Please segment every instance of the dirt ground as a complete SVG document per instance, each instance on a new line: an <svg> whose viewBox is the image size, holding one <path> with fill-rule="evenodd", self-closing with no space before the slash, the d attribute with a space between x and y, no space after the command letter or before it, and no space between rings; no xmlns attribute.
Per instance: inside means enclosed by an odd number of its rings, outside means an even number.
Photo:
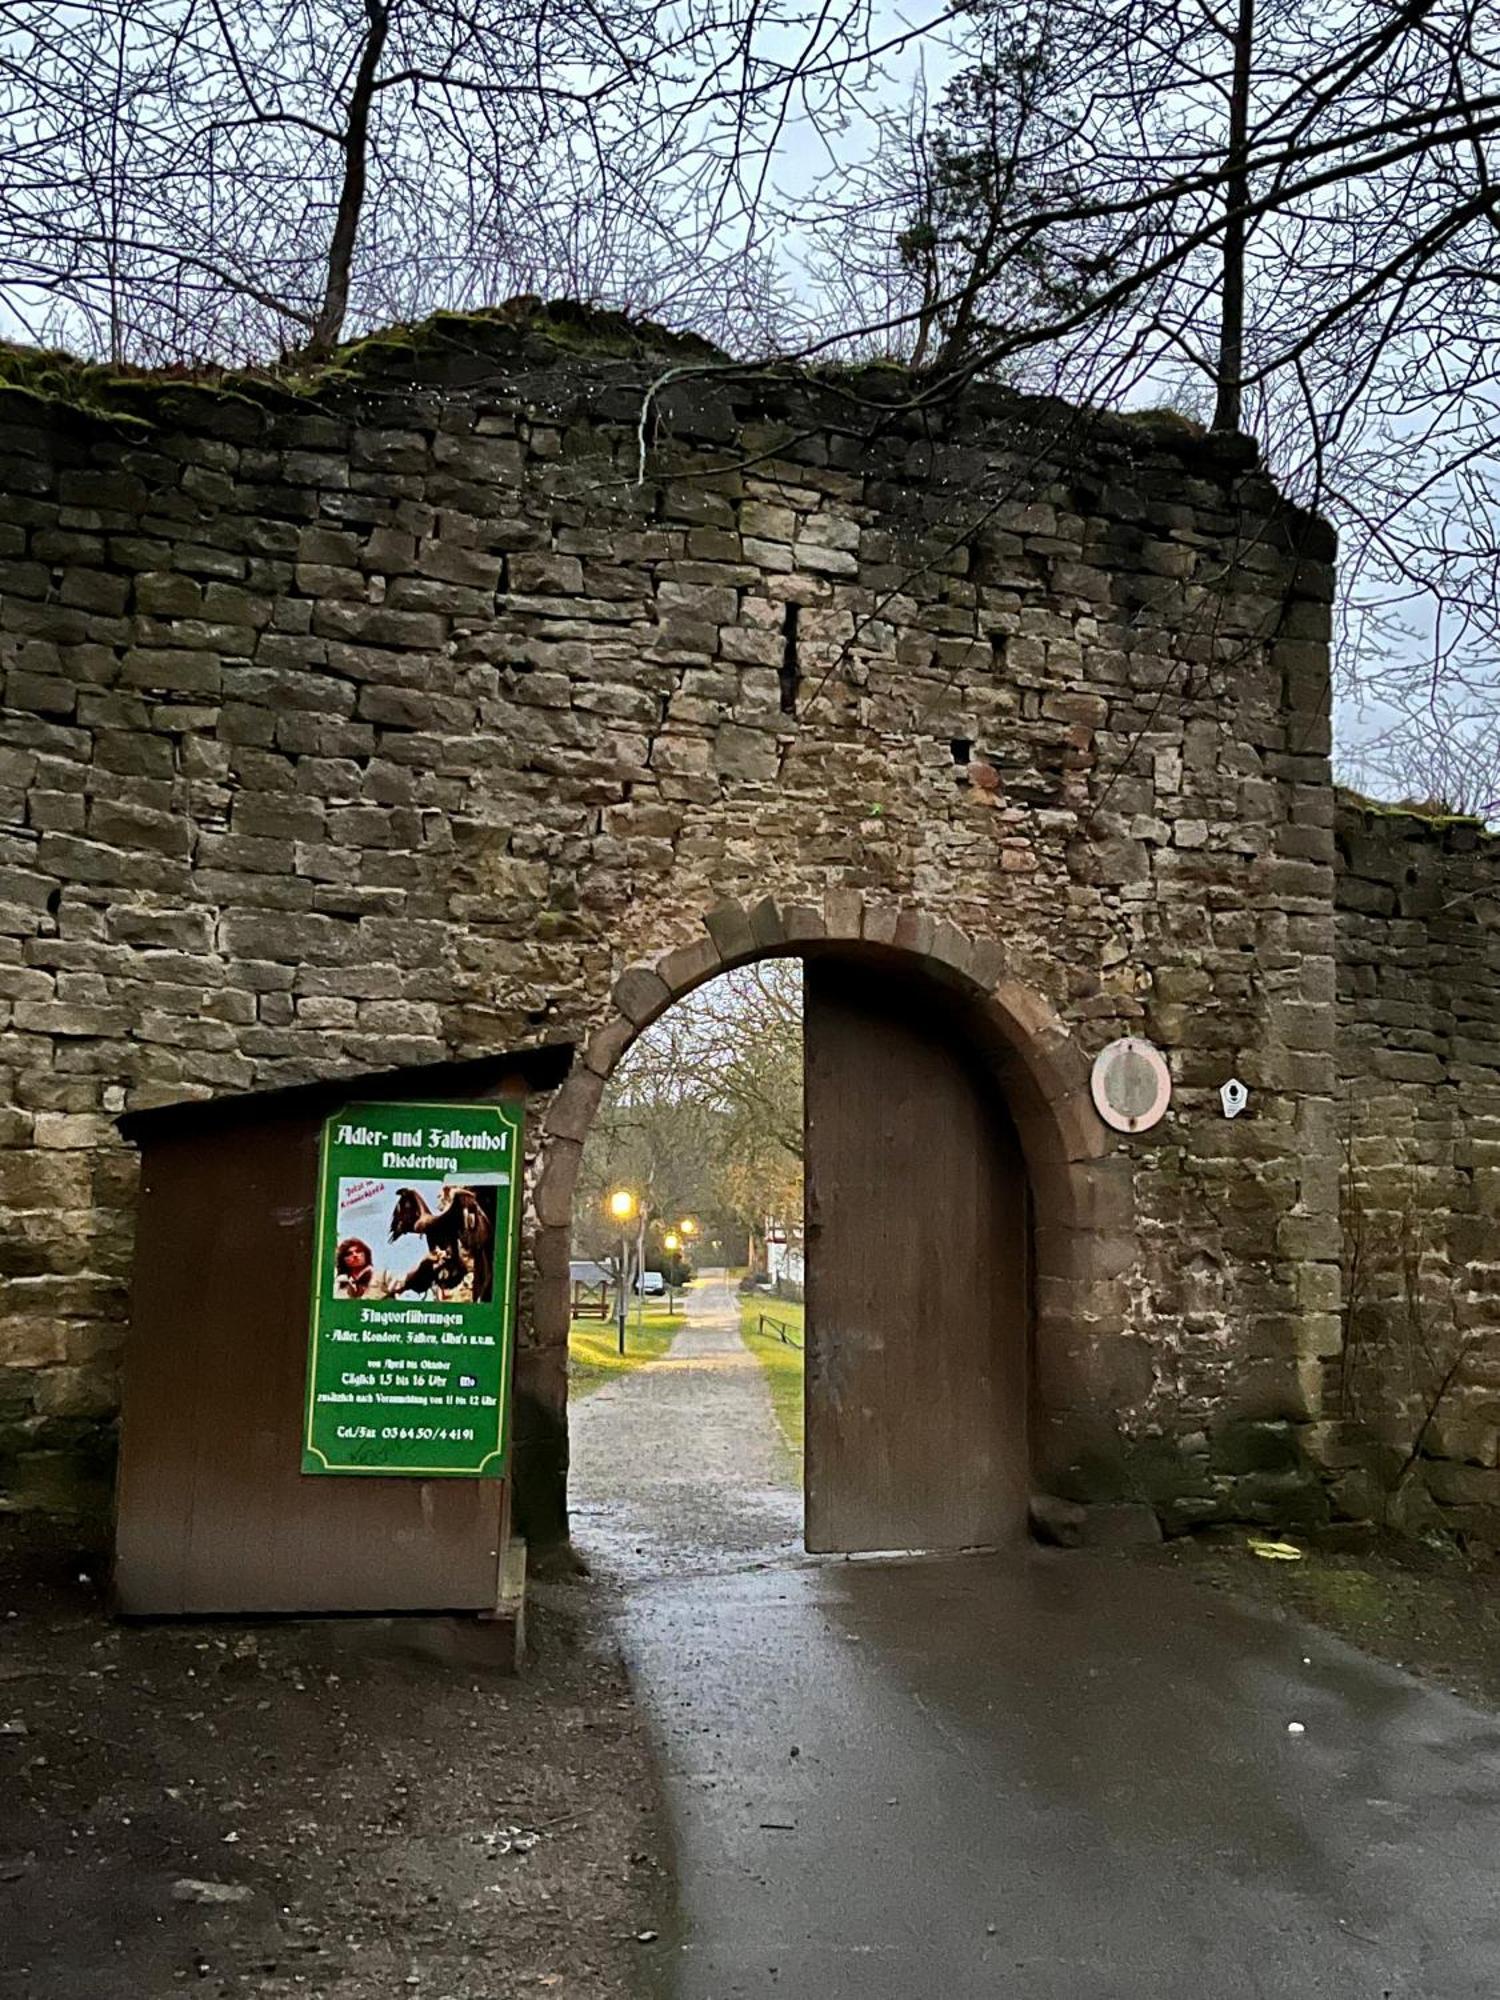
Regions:
<svg viewBox="0 0 1500 2000"><path fill-rule="evenodd" d="M657 1991L670 1945L670 1868L654 1766L619 1660L579 1585L539 1591L524 1675L507 1677L484 1659L471 1624L445 1620L260 1621L121 1627L105 1617L101 1567L66 1533L0 1517L0 1988L4 2000L154 2000L186 1990L206 1997L312 1995L321 2000L514 2000L551 1991L572 2000L638 2000Z"/></svg>
<svg viewBox="0 0 1500 2000"><path fill-rule="evenodd" d="M1291 1536L1288 1544L1302 1548L1300 1561L1269 1560L1256 1555L1244 1529L1178 1539L1140 1556L1145 1563L1170 1565L1210 1587L1266 1603L1315 1624L1376 1657L1480 1705L1500 1708L1500 1561L1463 1554L1454 1544L1378 1538L1343 1551Z"/></svg>

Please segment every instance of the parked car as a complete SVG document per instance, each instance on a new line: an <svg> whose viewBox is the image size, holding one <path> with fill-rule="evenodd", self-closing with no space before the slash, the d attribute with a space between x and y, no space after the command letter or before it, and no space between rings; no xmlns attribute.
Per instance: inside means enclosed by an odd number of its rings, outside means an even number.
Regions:
<svg viewBox="0 0 1500 2000"><path fill-rule="evenodd" d="M644 1296L658 1296L666 1293L666 1285L663 1273L655 1270L647 1270L641 1273L637 1281L637 1289Z"/></svg>

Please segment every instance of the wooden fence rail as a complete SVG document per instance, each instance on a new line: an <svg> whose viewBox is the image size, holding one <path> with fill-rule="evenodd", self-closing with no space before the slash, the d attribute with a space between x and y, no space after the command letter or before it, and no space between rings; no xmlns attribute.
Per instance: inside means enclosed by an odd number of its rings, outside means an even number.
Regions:
<svg viewBox="0 0 1500 2000"><path fill-rule="evenodd" d="M781 1342L797 1351L803 1351L803 1343L792 1338L790 1325L762 1312L758 1317L758 1333L764 1337L768 1325L773 1329Z"/></svg>

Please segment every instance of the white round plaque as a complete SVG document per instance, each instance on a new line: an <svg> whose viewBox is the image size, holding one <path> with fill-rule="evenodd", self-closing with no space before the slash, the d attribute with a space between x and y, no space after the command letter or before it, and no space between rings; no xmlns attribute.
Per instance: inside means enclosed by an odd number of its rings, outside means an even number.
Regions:
<svg viewBox="0 0 1500 2000"><path fill-rule="evenodd" d="M1091 1075L1091 1095L1101 1118L1114 1130L1133 1133L1149 1130L1163 1118L1171 1099L1171 1079L1165 1060L1155 1047L1138 1037L1125 1037L1106 1046L1095 1059Z"/></svg>

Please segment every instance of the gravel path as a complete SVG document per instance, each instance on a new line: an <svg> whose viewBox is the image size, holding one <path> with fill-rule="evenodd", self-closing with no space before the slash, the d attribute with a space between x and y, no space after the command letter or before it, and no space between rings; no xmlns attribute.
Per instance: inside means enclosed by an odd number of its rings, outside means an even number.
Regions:
<svg viewBox="0 0 1500 2000"><path fill-rule="evenodd" d="M574 1538L598 1574L619 1582L782 1561L802 1555L802 1494L787 1484L786 1457L762 1368L740 1339L738 1299L719 1271L711 1271L695 1284L684 1299L688 1323L666 1355L578 1403L571 1412L571 1503Z"/></svg>

